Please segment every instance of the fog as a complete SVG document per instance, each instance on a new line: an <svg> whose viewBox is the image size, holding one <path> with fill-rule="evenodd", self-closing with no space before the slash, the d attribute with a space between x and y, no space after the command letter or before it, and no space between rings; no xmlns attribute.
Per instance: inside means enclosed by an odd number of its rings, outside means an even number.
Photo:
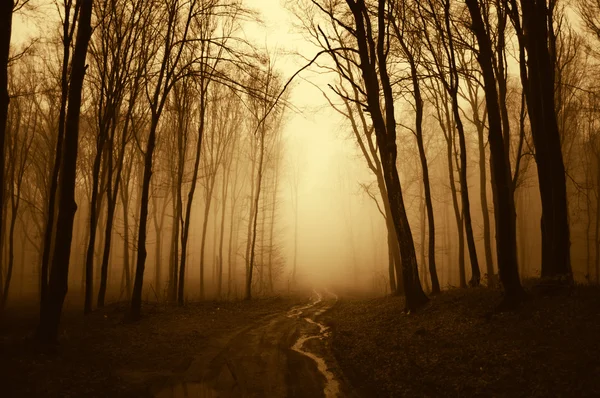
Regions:
<svg viewBox="0 0 600 398"><path fill-rule="evenodd" d="M295 76L319 50L294 13L294 3L254 1L244 3L260 17L259 23L248 18L235 27L235 34L266 49L280 86L289 83L270 128L273 132L265 163L267 191L260 200L258 216L257 275L254 287L257 295L273 295L325 285L375 295L390 295L387 232L375 179L357 143L348 119L331 107L342 104L332 89L340 85L331 59L323 57ZM204 251L204 277L207 297L243 298L249 242L249 205L254 186L248 182L259 153L251 145L253 124L246 115L243 122L227 122L244 130L234 132L242 147L226 176L223 164L211 164L210 149L203 148L189 228L185 297L190 302L201 298L199 279L203 225L206 220ZM159 140L150 195L144 296L145 300L166 300L173 241L174 208L168 180L174 148L166 134L175 122L168 114L159 125ZM424 128L436 229L435 251L441 288L461 286L457 261L459 254L457 230L448 172L447 147L433 102L425 103ZM568 97L560 122L566 128L564 155L567 169L571 236L571 262L574 279L583 282L596 279L597 269L591 270L596 246L588 244L593 228L587 220L596 215L590 201L594 188L585 187L591 169L584 157L577 155L585 141L568 131L576 98ZM8 300L33 299L39 294L40 263L44 225L43 202L32 203L44 197L44 184L32 185L53 164L49 161L41 170L24 160L25 195L15 228L13 285ZM422 176L415 138L411 131L413 107L403 94L397 105L398 170L420 269L420 278L425 289L431 289L427 267L427 232ZM84 264L89 235L91 168L95 151L92 109L96 99L90 92L83 105L88 115L83 118L76 190L77 211L75 215L67 302L77 306L85 288ZM521 279L539 276L541 268L540 201L538 191L536 165L530 151L531 139L526 137L523 153L511 154L513 163L520 156L521 166L515 197L517 212L518 260ZM108 302L126 299L125 278L132 279L135 271L140 195L141 168L137 166L124 180L129 198L127 242L122 204L117 203L108 273ZM497 274L495 249L492 189L488 153L486 159L487 208L482 210L477 129L466 97L461 97L460 104L465 126L471 216L479 265L485 280L485 260L483 212L489 213L494 270ZM57 16L46 3L16 14L12 40L16 48L25 48L34 37L55 35L58 21L41 15ZM519 125L517 62L511 57L509 62L509 114L512 127ZM105 204L101 204L97 230L93 290L98 289L106 213ZM189 137L182 193L185 203L193 160L192 153L196 138ZM217 273L222 264L227 293L217 293ZM453 142L454 183L459 187L457 141ZM39 68L43 45L30 54L32 69ZM48 157L48 149L33 141L34 157ZM208 121L207 140L224 140ZM223 207L224 187L231 192L238 189L235 209L228 195ZM465 280L471 277L466 240L464 244ZM125 246L129 253L130 276L123 270ZM583 84L582 79L569 71L568 79ZM4 254L8 259L9 245L5 234ZM237 188L232 185L230 174L237 176ZM211 204L207 219L205 213L209 196ZM42 132L49 128L34 121ZM267 287L267 279L274 281L273 289ZM569 15L577 25L577 17L569 10ZM229 110L218 108L215 114Z"/></svg>

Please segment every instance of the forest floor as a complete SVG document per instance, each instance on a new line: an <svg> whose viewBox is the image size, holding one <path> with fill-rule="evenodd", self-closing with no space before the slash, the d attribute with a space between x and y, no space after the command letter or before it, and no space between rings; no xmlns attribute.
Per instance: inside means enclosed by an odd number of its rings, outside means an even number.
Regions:
<svg viewBox="0 0 600 398"><path fill-rule="evenodd" d="M412 314L403 313L403 299L397 297L375 298L337 297L328 291L314 292L310 301L305 297L257 299L247 302L207 302L178 307L146 303L143 320L136 323L123 322L127 307L123 304L113 305L84 317L81 311L66 310L61 326L60 345L51 349L37 346L31 336L37 320L35 309L14 307L0 317L0 397L153 397L157 398L190 397L394 397L407 396L452 397L491 396L497 397L600 396L600 288L577 286L545 295L530 291L530 299L514 312L492 313L500 299L501 291L482 288L448 291L432 298L425 307Z"/></svg>
<svg viewBox="0 0 600 398"><path fill-rule="evenodd" d="M341 298L333 309L324 315L324 320L333 330L332 349L337 360L352 388L364 397L411 397L462 397L483 396L506 397L545 397L556 396L571 397L600 396L600 288L577 286L550 296L530 292L530 299L514 312L496 313L490 312L500 301L500 291L482 288L447 291L431 300L425 307L416 313L403 314L403 298L393 297L371 299Z"/></svg>
<svg viewBox="0 0 600 398"><path fill-rule="evenodd" d="M40 397L141 397L158 396L158 392L171 384L191 368L218 356L229 341L243 331L263 323L275 314L280 314L299 302L306 302L305 298L270 298L231 302L206 302L179 307L154 304L144 304L144 318L138 323L123 322L128 307L123 304L112 305L85 316L79 311L68 311L62 315L60 345L49 351L47 347L38 347L32 337L37 320L36 310L28 307L8 309L0 320L0 396L5 398Z"/></svg>

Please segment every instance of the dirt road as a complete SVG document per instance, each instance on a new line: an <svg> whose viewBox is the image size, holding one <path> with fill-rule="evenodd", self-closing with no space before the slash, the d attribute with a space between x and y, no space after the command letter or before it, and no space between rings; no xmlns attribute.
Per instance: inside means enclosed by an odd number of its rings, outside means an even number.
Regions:
<svg viewBox="0 0 600 398"><path fill-rule="evenodd" d="M271 316L258 323L239 332L229 339L219 353L208 360L192 361L179 382L162 389L155 396L156 398L201 397L329 397L347 396L346 389L335 374L336 366L326 344L329 333L328 328L319 322L319 316L333 305L338 298L328 291L315 291L308 304L294 307L286 312Z"/></svg>

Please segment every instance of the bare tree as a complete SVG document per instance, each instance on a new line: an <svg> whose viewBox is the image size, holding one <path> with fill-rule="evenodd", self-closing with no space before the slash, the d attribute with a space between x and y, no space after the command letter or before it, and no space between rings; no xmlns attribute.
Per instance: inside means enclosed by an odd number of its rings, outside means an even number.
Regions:
<svg viewBox="0 0 600 398"><path fill-rule="evenodd" d="M458 135L460 163L459 171L460 177L460 188L462 211L472 274L468 285L477 287L480 283L480 272L474 238L471 216L467 176L467 151L464 127L460 114L460 108L458 100L458 91L460 84L455 46L456 42L454 38L455 30L451 12L451 1L443 0L439 3L432 0L427 0L427 7L420 5L418 10L424 25L423 31L428 46L433 57L433 63L438 77L450 97L452 112ZM430 33L431 29L435 30L436 38L432 37ZM436 51L440 46L443 51Z"/></svg>
<svg viewBox="0 0 600 398"><path fill-rule="evenodd" d="M146 246L149 194L157 129L166 101L175 82L185 69L182 58L190 30L190 26L196 11L197 1L192 0L184 5L178 0L166 1L164 9L153 9L154 21L162 20L166 21L166 30L163 35L164 42L155 52L156 58L147 64L146 76L154 74L153 78L146 88L151 114L151 122L144 155L144 167L140 200L140 221L138 231L137 254L136 270L131 302L130 316L134 321L141 317L141 304L144 272L147 253ZM150 71L153 66L157 67L159 71Z"/></svg>
<svg viewBox="0 0 600 398"><path fill-rule="evenodd" d="M542 239L542 277L571 281L572 277L570 258L570 245L565 171L554 99L555 75L555 53L556 38L554 30L554 11L556 2L552 0L548 2L544 0L534 1L522 0L518 6L517 0L504 0L519 41L521 70L521 80L525 93L535 152L542 209L541 231Z"/></svg>
<svg viewBox="0 0 600 398"><path fill-rule="evenodd" d="M43 300L40 315L40 322L37 332L37 337L41 342L51 343L56 342L58 335L58 330L63 303L68 289L68 275L74 216L77 208L75 200L75 186L81 98L84 77L86 68L85 64L88 45L91 35L91 28L92 0L81 0L77 29L77 35L71 70L65 131L65 142L60 171L60 196L57 221L57 230L62 231L56 237L47 295Z"/></svg>
<svg viewBox="0 0 600 398"><path fill-rule="evenodd" d="M4 180L5 152L5 140L7 128L9 101L10 101L8 87L8 75L11 35L12 31L12 20L14 4L14 0L6 0L1 2L0 7L0 97L0 191L0 242L3 237L4 223L3 216L5 187ZM0 270L2 267L2 260L0 257Z"/></svg>
<svg viewBox="0 0 600 398"><path fill-rule="evenodd" d="M492 181L494 185L494 204L495 212L498 268L505 294L503 305L513 306L523 300L524 292L521 286L518 270L516 240L516 221L510 164L503 138L502 123L497 86L493 64L493 56L491 43L483 21L482 13L478 0L466 0L472 22L472 29L476 36L479 47L478 60L483 74L489 129L489 138L491 158ZM508 134L508 130L503 133Z"/></svg>

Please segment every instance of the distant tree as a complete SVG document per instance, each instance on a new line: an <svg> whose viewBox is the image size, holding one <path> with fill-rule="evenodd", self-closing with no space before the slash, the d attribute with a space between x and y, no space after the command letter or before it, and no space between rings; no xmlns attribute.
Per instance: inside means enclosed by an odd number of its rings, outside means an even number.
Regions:
<svg viewBox="0 0 600 398"><path fill-rule="evenodd" d="M272 133L277 130L282 112L281 108L272 113L274 105L273 100L280 89L278 78L274 71L272 62L269 58L265 71L257 71L257 74L249 85L252 89L249 97L252 120L251 128L256 131L253 144L257 152L256 164L253 168L252 176L254 188L251 192L251 211L248 232L248 242L246 256L246 268L245 299L249 301L252 297L252 283L254 271L256 264L256 252L258 219L260 210L259 205L263 187L265 168L265 159L267 147L267 134Z"/></svg>
<svg viewBox="0 0 600 398"><path fill-rule="evenodd" d="M184 4L178 0L166 3L164 9L152 8L153 19L147 22L147 28L158 20L164 21L165 30L161 35L164 41L152 52L156 57L146 63L146 77L154 76L149 81L146 88L151 116L151 121L146 144L140 200L140 212L138 233L136 270L131 301L130 318L137 321L141 315L141 308L143 281L147 253L146 248L149 195L157 130L167 99L175 82L186 70L182 56L187 43L189 39L190 27L199 3L195 0Z"/></svg>
<svg viewBox="0 0 600 398"><path fill-rule="evenodd" d="M6 275L3 287L0 287L0 310L4 309L8 300L15 260L15 232L16 222L19 215L25 171L29 163L28 159L38 121L38 113L33 110L34 106L31 95L23 94L15 101L11 101L9 122L10 129L7 144L8 163L7 176L8 193L10 198L10 217L8 235L8 261L6 267ZM20 86L24 88L30 88L34 85L22 80L32 79L32 74L30 70L21 71ZM0 266L0 273L4 271Z"/></svg>

